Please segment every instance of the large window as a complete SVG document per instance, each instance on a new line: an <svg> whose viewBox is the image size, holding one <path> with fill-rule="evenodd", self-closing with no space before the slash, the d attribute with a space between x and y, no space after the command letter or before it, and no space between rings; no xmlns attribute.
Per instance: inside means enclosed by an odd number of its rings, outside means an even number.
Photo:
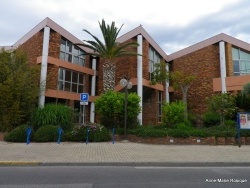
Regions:
<svg viewBox="0 0 250 188"><path fill-rule="evenodd" d="M62 68L59 68L58 89L60 90L72 92L78 93L82 93L84 88L84 75L81 73L76 72Z"/></svg>
<svg viewBox="0 0 250 188"><path fill-rule="evenodd" d="M250 54L241 50L237 48L232 48L233 64L234 72L234 76L236 76L250 74Z"/></svg>
<svg viewBox="0 0 250 188"><path fill-rule="evenodd" d="M151 81L152 79L152 73L153 73L155 69L155 65L156 63L160 63L160 59L161 59L160 55L151 47L149 49L149 76Z"/></svg>
<svg viewBox="0 0 250 188"><path fill-rule="evenodd" d="M68 61L68 62L82 66L84 66L85 62L85 58L84 51L79 48L75 46L70 42L67 40L62 38L61 40L60 47L60 59L65 60L63 61Z"/></svg>

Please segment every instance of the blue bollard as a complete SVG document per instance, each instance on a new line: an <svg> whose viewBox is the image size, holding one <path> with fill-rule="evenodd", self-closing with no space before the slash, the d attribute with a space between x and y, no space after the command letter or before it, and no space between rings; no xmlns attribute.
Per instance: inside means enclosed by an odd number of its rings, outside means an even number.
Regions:
<svg viewBox="0 0 250 188"><path fill-rule="evenodd" d="M60 126L58 129L58 139L57 143L60 144L61 140L61 137L63 130Z"/></svg>
<svg viewBox="0 0 250 188"><path fill-rule="evenodd" d="M87 129L86 132L86 144L88 144L89 140L89 129Z"/></svg>
<svg viewBox="0 0 250 188"><path fill-rule="evenodd" d="M30 136L32 131L30 127L29 126L26 130L26 144L28 145L30 142Z"/></svg>
<svg viewBox="0 0 250 188"><path fill-rule="evenodd" d="M112 135L112 142L114 145L115 141L115 128L113 128Z"/></svg>

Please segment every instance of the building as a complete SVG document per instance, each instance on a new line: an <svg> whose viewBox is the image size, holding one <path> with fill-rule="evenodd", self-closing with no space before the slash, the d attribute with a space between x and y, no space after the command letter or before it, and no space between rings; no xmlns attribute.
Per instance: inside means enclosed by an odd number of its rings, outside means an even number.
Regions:
<svg viewBox="0 0 250 188"><path fill-rule="evenodd" d="M205 98L211 96L212 93L217 92L238 91L242 89L242 86L250 80L250 48L249 44L227 35L221 34L169 55L167 55L144 29L141 25L118 38L117 42L125 43L129 41L135 41L140 45L134 50L143 56L121 58L117 61L116 74L116 91L124 91L118 82L124 77L129 78L133 85L131 92L136 92L141 98L141 103L142 111L137 118L141 124L157 123L162 121L162 105L164 101L172 101L176 99L181 99L180 93L174 90L168 82L154 85L150 84L152 72L154 71L154 64L158 63L162 61L166 63L166 70L174 71L178 70L187 72L191 74L195 74L196 78L189 90L188 95L188 105L191 112L198 116L205 112L206 108ZM21 48L27 52L30 63L35 63L41 66L41 77L39 105L42 106L46 103L53 102L59 102L68 104L79 110L80 113L79 122L88 121L95 122L96 118L94 111L94 101L102 93L102 60L86 54L92 51L87 48L73 45L82 42L63 28L50 19L46 18L36 26L13 45L13 48ZM90 93L89 104L85 106L80 104L80 93Z"/></svg>

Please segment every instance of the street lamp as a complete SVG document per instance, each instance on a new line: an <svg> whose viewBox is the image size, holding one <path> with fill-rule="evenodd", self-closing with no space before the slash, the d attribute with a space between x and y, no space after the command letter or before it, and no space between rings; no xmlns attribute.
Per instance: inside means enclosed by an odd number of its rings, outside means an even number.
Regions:
<svg viewBox="0 0 250 188"><path fill-rule="evenodd" d="M129 80L129 79L125 77L120 80L120 85L123 87L125 87L125 112L124 127L124 139L127 140L127 103L128 89L131 89L133 85L132 84Z"/></svg>

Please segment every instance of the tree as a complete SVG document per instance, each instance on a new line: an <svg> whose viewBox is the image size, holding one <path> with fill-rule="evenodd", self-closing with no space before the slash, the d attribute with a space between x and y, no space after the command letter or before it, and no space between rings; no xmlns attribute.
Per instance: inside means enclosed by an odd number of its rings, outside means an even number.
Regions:
<svg viewBox="0 0 250 188"><path fill-rule="evenodd" d="M187 94L188 90L195 78L195 76L194 75L190 75L186 73L180 71L177 71L170 73L170 77L173 82L173 87L176 89L181 89L181 91L183 95L183 102L185 106L184 115L184 116L187 121L188 116L187 103Z"/></svg>
<svg viewBox="0 0 250 188"><path fill-rule="evenodd" d="M163 61L159 62L161 63L156 63L154 66L155 69L154 70L152 73L152 79L150 83L150 84L154 85L158 83L161 84L163 84L163 82L168 81L170 75L168 71L166 71L166 63Z"/></svg>
<svg viewBox="0 0 250 188"><path fill-rule="evenodd" d="M242 90L242 94L245 95L246 95L250 96L250 83L248 83L244 85Z"/></svg>
<svg viewBox="0 0 250 188"><path fill-rule="evenodd" d="M208 109L211 111L215 112L220 115L220 124L223 125L224 125L225 119L227 117L229 117L233 115L236 109L235 102L235 97L229 93L220 93L218 94L213 95L207 100L208 102Z"/></svg>
<svg viewBox="0 0 250 188"><path fill-rule="evenodd" d="M12 52L8 52L3 50L0 53L0 101L0 130L5 131L9 131L13 129L23 123L25 123L30 120L31 115L36 105L39 92L39 86L38 88L39 80L39 68L35 65L29 65L27 62L27 57L22 51L18 50Z"/></svg>
<svg viewBox="0 0 250 188"><path fill-rule="evenodd" d="M100 96L95 102L95 110L98 115L100 115L102 125L103 125L110 128L117 127L121 127L121 125L124 125L124 113L125 115L124 102L125 98L124 97L124 93L116 92L110 90ZM128 102L128 111L127 118L128 116L129 125L131 126L134 122L141 109L140 108L140 104L139 106L140 99L138 95L134 93L130 93L127 98Z"/></svg>
<svg viewBox="0 0 250 188"><path fill-rule="evenodd" d="M94 40L95 41L89 40L83 40L87 43L81 44L75 44L80 46L84 46L93 50L95 52L93 53L89 53L90 55L94 55L103 58L104 61L103 66L103 88L104 92L105 92L109 90L114 90L115 86L115 76L116 66L115 62L118 57L127 56L134 56L141 55L127 49L130 47L137 47L138 43L134 42L130 42L122 44L117 42L116 41L118 35L123 25L118 29L115 25L115 22L112 22L112 25L106 24L104 20L102 20L101 24L99 21L99 26L101 30L103 39L104 39L104 43L94 35L89 32L89 31L85 29L82 31L84 31L90 35Z"/></svg>

